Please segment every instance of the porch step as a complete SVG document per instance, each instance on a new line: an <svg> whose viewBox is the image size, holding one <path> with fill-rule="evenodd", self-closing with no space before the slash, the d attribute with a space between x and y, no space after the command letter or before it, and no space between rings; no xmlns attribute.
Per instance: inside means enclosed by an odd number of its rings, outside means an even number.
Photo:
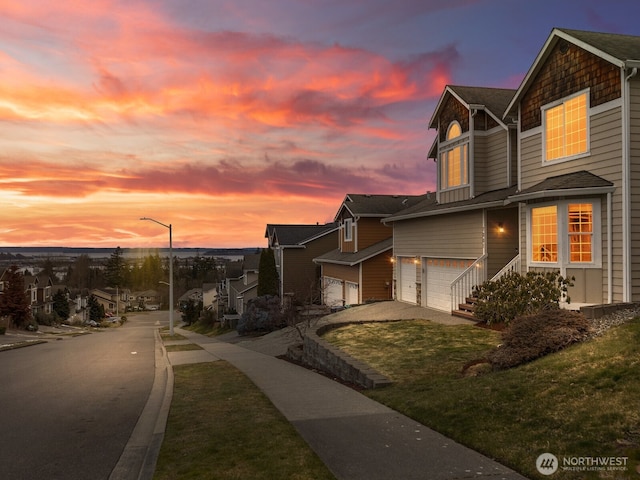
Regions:
<svg viewBox="0 0 640 480"><path fill-rule="evenodd" d="M451 312L451 315L472 320L475 320L474 311L477 303L477 299L473 297L467 297L464 304L459 304L458 309Z"/></svg>

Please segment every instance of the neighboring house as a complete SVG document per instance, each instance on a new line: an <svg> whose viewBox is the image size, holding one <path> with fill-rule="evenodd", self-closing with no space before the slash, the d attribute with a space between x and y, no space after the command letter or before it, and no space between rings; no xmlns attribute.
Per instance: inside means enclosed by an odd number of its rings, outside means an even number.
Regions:
<svg viewBox="0 0 640 480"><path fill-rule="evenodd" d="M180 310L184 308L190 300L195 301L196 305L203 300L203 293L202 288L194 288L189 290L179 297L177 303Z"/></svg>
<svg viewBox="0 0 640 480"><path fill-rule="evenodd" d="M503 112L514 94L515 90L472 87L446 86L428 126L437 130L436 138L429 154L437 163L437 191L426 195L415 205L383 219L384 224L393 226L393 243L395 266L394 290L397 300L447 311L455 310L458 303L471 293L471 287L496 273L518 254L518 205L507 205L507 198L515 192L516 176L516 126L502 120ZM452 285L465 272L472 272L474 277L462 283L463 294L452 295Z"/></svg>
<svg viewBox="0 0 640 480"><path fill-rule="evenodd" d="M214 283L203 283L202 290L202 294L203 308L213 310L214 312L218 312L218 299L219 295L218 290L218 284Z"/></svg>
<svg viewBox="0 0 640 480"><path fill-rule="evenodd" d="M632 227L640 210L640 102L640 37L559 29L554 28L517 91L464 87L446 87L429 125L438 133L430 155L438 163L438 188L436 194L417 205L384 220L394 228L394 241L396 296L401 301L453 311L477 283L506 271L552 270L575 279L569 293L573 305L640 301L640 257L631 253L640 248L640 229Z"/></svg>
<svg viewBox="0 0 640 480"><path fill-rule="evenodd" d="M92 289L89 294L94 296L100 305L102 305L106 314L117 314L121 315L125 312L128 305L125 299L129 299L129 293L127 289L106 288L102 289Z"/></svg>
<svg viewBox="0 0 640 480"><path fill-rule="evenodd" d="M226 279L226 291L228 296L227 305L228 309L236 312L239 316L244 312L249 300L257 297L258 276L259 268L260 254L244 255L242 266L242 273L239 277Z"/></svg>
<svg viewBox="0 0 640 480"><path fill-rule="evenodd" d="M391 261L393 257L393 229L388 225L381 224L381 220L417 203L422 196L390 195L347 194L335 217L335 222L339 224L338 248L317 257L313 260L321 266L321 273L323 293L323 304L331 306L339 306L361 304L367 301L392 299L393 266Z"/></svg>
<svg viewBox="0 0 640 480"><path fill-rule="evenodd" d="M320 266L314 263L313 259L329 251L333 250L338 243L338 231L339 227L337 223L306 225L268 224L266 229L265 236L268 240L268 245L274 252L276 267L279 277L280 285L279 292L284 305L293 300L296 303L307 304L317 302L320 283Z"/></svg>
<svg viewBox="0 0 640 480"><path fill-rule="evenodd" d="M24 275L24 280L25 290L30 303L31 312L34 317L38 314L51 314L53 311L53 283L50 277L45 275L34 276L30 275Z"/></svg>
<svg viewBox="0 0 640 480"><path fill-rule="evenodd" d="M149 307L159 307L161 301L159 293L155 290L151 289L152 290L148 290L137 292L132 293L129 298L133 300L132 306L148 308Z"/></svg>

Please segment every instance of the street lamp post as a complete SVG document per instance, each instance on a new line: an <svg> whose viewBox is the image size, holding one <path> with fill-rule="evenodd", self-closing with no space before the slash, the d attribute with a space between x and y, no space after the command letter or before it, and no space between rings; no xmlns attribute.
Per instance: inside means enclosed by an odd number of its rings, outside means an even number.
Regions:
<svg viewBox="0 0 640 480"><path fill-rule="evenodd" d="M173 336L174 335L173 304L174 306L173 279L173 266L172 243L172 224L167 225L152 218L147 217L143 217L139 220L144 220L151 221L169 229L169 319L170 335Z"/></svg>

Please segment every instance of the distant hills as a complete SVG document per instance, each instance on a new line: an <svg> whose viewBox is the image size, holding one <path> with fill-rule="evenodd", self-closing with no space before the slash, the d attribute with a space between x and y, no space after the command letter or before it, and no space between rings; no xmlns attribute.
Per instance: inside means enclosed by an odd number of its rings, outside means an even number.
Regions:
<svg viewBox="0 0 640 480"><path fill-rule="evenodd" d="M23 259L38 257L68 257L73 258L82 255L86 255L92 258L98 258L109 257L115 250L115 248L54 247L0 247L0 260ZM204 247L202 248L173 248L173 255L177 257L213 256L220 257L241 257L249 254L253 254L260 251L260 247L232 248L214 248ZM168 248L121 248L124 256L129 257L137 257L144 256L157 253L162 256L166 256L170 253Z"/></svg>

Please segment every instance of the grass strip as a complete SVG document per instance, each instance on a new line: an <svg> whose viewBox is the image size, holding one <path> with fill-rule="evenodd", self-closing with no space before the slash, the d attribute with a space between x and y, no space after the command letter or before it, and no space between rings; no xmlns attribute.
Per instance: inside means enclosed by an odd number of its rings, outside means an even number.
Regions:
<svg viewBox="0 0 640 480"><path fill-rule="evenodd" d="M500 336L495 332L470 326L447 326L419 320L394 323L375 323L342 327L328 332L324 338L391 378L395 383L389 387L363 392L368 396L440 432L513 468L529 478L549 478L538 473L534 463L539 455L548 451L559 457L628 457L627 471L558 471L552 477L557 480L594 479L606 478L621 479L638 478L640 458L640 322L637 318L631 323L612 329L603 336L513 369L486 373L475 377L462 375L463 365L486 355L492 347L500 343Z"/></svg>
<svg viewBox="0 0 640 480"><path fill-rule="evenodd" d="M187 343L189 344L166 345L165 346L166 351L169 352L187 351L198 350L203 350L203 349L200 345L192 343Z"/></svg>
<svg viewBox="0 0 640 480"><path fill-rule="evenodd" d="M173 398L165 435L154 476L156 480L172 479L267 480L277 479L310 480L334 479L333 476L291 425L252 382L243 374L225 361L174 366L175 381Z"/></svg>

